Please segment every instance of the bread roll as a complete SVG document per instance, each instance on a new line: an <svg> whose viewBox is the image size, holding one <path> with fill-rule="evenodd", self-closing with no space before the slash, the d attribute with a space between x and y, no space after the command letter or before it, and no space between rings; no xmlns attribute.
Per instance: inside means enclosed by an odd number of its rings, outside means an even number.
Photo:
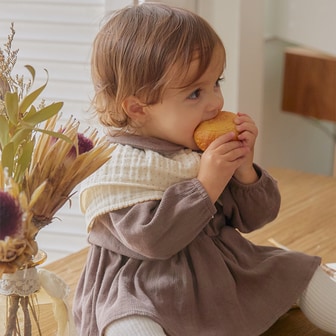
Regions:
<svg viewBox="0 0 336 336"><path fill-rule="evenodd" d="M203 151L209 146L211 142L215 140L218 137L229 132L235 132L237 140L238 133L236 129L236 126L233 120L237 116L234 112L222 111L221 110L215 118L205 121L199 124L194 133L194 139L198 147Z"/></svg>

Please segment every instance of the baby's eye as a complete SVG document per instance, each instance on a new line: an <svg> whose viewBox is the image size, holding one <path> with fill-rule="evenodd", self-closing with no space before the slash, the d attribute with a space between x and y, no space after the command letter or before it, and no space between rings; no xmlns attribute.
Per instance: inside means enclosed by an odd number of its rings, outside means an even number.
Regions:
<svg viewBox="0 0 336 336"><path fill-rule="evenodd" d="M224 79L225 78L221 77L217 79L215 86L218 87L219 87L221 83Z"/></svg>
<svg viewBox="0 0 336 336"><path fill-rule="evenodd" d="M201 91L202 90L199 89L195 90L195 91L191 93L192 94L188 96L188 99L195 99L199 98Z"/></svg>

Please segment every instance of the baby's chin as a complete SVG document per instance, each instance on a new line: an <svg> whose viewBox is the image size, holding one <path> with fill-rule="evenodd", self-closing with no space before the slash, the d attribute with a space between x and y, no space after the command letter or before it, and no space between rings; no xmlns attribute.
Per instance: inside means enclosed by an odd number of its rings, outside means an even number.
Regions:
<svg viewBox="0 0 336 336"><path fill-rule="evenodd" d="M191 140L187 141L189 140L181 141L176 141L172 143L176 143L174 144L184 147L186 149L190 149L196 151L200 150L199 149L194 140L192 138Z"/></svg>
<svg viewBox="0 0 336 336"><path fill-rule="evenodd" d="M188 148L195 151L200 151L199 147L197 145L193 139L188 145L189 146L185 146Z"/></svg>
<svg viewBox="0 0 336 336"><path fill-rule="evenodd" d="M171 142L177 145L181 146L186 149L190 149L194 151L198 151L200 150L195 141L193 136L193 134L191 138L182 137L173 139L170 139L170 143Z"/></svg>

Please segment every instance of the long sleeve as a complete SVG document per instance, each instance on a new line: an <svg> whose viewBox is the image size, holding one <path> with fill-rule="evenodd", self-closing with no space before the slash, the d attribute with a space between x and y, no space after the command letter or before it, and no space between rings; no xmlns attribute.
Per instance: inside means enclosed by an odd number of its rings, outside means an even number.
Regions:
<svg viewBox="0 0 336 336"><path fill-rule="evenodd" d="M242 232L247 233L259 228L276 218L278 214L280 207L281 198L276 181L265 171L256 166L255 167L260 177L257 182L247 185L242 184L233 178L219 199L223 207L223 212L225 217L229 219L229 224L238 229Z"/></svg>
<svg viewBox="0 0 336 336"><path fill-rule="evenodd" d="M167 259L181 250L191 242L203 229L209 222L216 212L216 208L211 202L205 190L197 179L192 179L180 183L174 184L166 190L161 201L150 201L139 203L133 206L115 211L109 213L108 218L104 220L105 229L109 230L118 242L110 240L106 241L107 247L113 250L117 244L119 250L125 246L130 252L123 251L126 254L135 253L142 257L153 259ZM96 222L90 236L90 241L99 244L103 244L105 235Z"/></svg>
<svg viewBox="0 0 336 336"><path fill-rule="evenodd" d="M238 229L242 232L249 232L262 226L274 219L279 211L280 197L276 182L268 173L260 169L259 173L260 177L256 183L249 185L240 184L237 180L232 179L215 206L211 202L206 192L197 178L174 184L165 191L161 201L150 201L139 203L133 206L111 212L104 216L103 224L96 222L90 236L90 242L129 256L138 258L161 259L167 259L180 251L193 241L205 227L209 234L214 234L224 227L229 225ZM110 234L106 234L108 230Z"/></svg>

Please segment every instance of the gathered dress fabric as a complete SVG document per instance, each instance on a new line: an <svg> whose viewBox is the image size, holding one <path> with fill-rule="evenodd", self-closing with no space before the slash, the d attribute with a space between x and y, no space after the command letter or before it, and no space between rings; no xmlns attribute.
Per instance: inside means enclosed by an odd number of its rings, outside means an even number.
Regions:
<svg viewBox="0 0 336 336"><path fill-rule="evenodd" d="M259 178L256 183L245 185L232 178L214 205L200 182L196 177L201 154L161 140L130 135L110 136L110 142L117 145L110 161L83 183L81 195L81 205L86 216L90 245L88 257L76 291L73 308L78 333L82 336L102 335L109 324L121 318L134 315L146 316L160 324L168 336L257 336L266 330L293 305L307 286L321 260L317 257L267 246L257 246L241 235L262 227L276 218L280 207L280 196L276 181L263 169L255 165Z"/></svg>

